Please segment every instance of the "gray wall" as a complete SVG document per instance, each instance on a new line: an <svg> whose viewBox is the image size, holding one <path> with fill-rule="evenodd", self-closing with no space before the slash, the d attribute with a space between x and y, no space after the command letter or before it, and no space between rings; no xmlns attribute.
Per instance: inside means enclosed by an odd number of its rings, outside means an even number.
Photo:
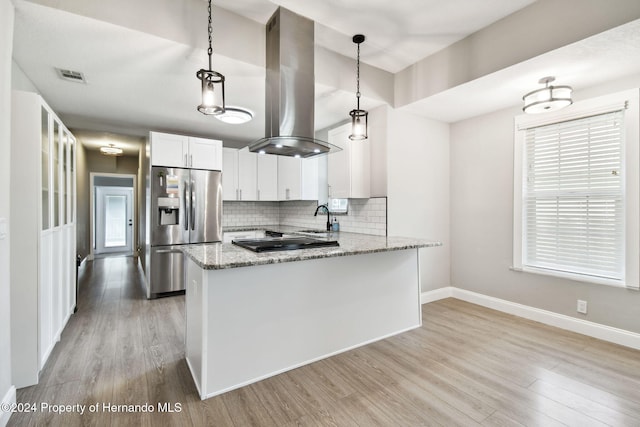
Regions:
<svg viewBox="0 0 640 427"><path fill-rule="evenodd" d="M76 241L76 252L84 259L90 252L90 214L87 208L89 205L89 181L84 178L89 176L87 165L87 157L86 150L83 144L78 140L76 146L76 170L77 202Z"/></svg>
<svg viewBox="0 0 640 427"><path fill-rule="evenodd" d="M640 292L603 285L592 284L509 270L512 263L513 151L514 138L513 120L521 111L518 106L456 123L451 126L451 281L453 286L490 296L606 325L640 333ZM640 76L619 80L574 94L577 100L640 86ZM588 315L581 315L576 312L576 299L588 300Z"/></svg>
<svg viewBox="0 0 640 427"><path fill-rule="evenodd" d="M83 155L78 154L78 172L77 176L78 194L78 227L77 238L78 252L85 258L90 252L91 245L90 241L91 231L90 218L91 214L90 199L90 173L128 174L137 175L138 173L139 160L137 156L128 156L114 157L101 155L98 151L83 148ZM139 224L140 207L137 199L136 216L135 222ZM134 244L137 245L138 235Z"/></svg>
<svg viewBox="0 0 640 427"><path fill-rule="evenodd" d="M0 80L0 218L9 219L10 177L10 135L11 113L11 80L13 28L14 22L14 9L12 3L8 0L0 0L0 76L3 76ZM9 237L0 241L0 401L5 398L12 386L11 372L10 325L10 268ZM3 422L4 416L0 411L0 426Z"/></svg>

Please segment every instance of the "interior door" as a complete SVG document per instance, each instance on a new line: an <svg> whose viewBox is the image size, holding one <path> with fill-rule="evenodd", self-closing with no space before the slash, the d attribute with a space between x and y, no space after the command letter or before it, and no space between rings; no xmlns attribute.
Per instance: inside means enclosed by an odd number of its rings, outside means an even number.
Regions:
<svg viewBox="0 0 640 427"><path fill-rule="evenodd" d="M131 254L133 251L133 188L117 187L96 186L95 196L96 204L96 215L95 228L96 243L95 254L116 253L122 253Z"/></svg>

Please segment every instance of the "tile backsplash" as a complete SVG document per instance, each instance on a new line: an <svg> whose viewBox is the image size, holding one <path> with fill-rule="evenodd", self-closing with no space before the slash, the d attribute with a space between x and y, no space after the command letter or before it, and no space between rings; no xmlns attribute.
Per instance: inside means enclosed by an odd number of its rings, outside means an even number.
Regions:
<svg viewBox="0 0 640 427"><path fill-rule="evenodd" d="M223 207L223 226L252 226L276 224L315 229L324 229L326 225L326 213L318 213L318 217L313 215L317 206L317 201L252 202L225 201ZM340 225L342 231L386 236L387 219L386 221L387 203L387 198L374 198L370 199L350 199L348 215L335 215ZM334 215L330 215L331 221L333 221Z"/></svg>
<svg viewBox="0 0 640 427"><path fill-rule="evenodd" d="M223 201L223 218L222 223L223 227L271 225L279 224L279 202L260 202L238 201Z"/></svg>

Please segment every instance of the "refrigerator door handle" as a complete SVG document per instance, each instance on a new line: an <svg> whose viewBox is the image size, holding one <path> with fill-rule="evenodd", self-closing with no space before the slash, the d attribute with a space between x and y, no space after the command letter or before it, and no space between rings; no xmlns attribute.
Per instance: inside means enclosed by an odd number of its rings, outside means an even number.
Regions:
<svg viewBox="0 0 640 427"><path fill-rule="evenodd" d="M193 179L191 182L191 210L190 208L191 214L191 230L195 230L195 207L196 203L195 194L195 182Z"/></svg>
<svg viewBox="0 0 640 427"><path fill-rule="evenodd" d="M185 182L183 193L184 205L184 217L185 223L184 227L186 231L187 230L189 229L189 217L188 210L189 208L187 195L188 193L187 183Z"/></svg>
<svg viewBox="0 0 640 427"><path fill-rule="evenodd" d="M180 250L178 249L159 249L161 250L156 250L155 253L160 253L158 254L165 253L173 253L180 254L184 253Z"/></svg>

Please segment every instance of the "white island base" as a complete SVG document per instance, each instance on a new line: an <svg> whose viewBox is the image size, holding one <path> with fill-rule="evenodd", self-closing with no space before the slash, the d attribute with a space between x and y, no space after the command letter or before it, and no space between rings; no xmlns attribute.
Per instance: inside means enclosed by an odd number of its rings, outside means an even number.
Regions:
<svg viewBox="0 0 640 427"><path fill-rule="evenodd" d="M211 270L202 269L192 259L188 260L186 287L186 359L201 398L206 399L335 354L421 326L420 291L418 249L402 250L333 257L247 267Z"/></svg>

